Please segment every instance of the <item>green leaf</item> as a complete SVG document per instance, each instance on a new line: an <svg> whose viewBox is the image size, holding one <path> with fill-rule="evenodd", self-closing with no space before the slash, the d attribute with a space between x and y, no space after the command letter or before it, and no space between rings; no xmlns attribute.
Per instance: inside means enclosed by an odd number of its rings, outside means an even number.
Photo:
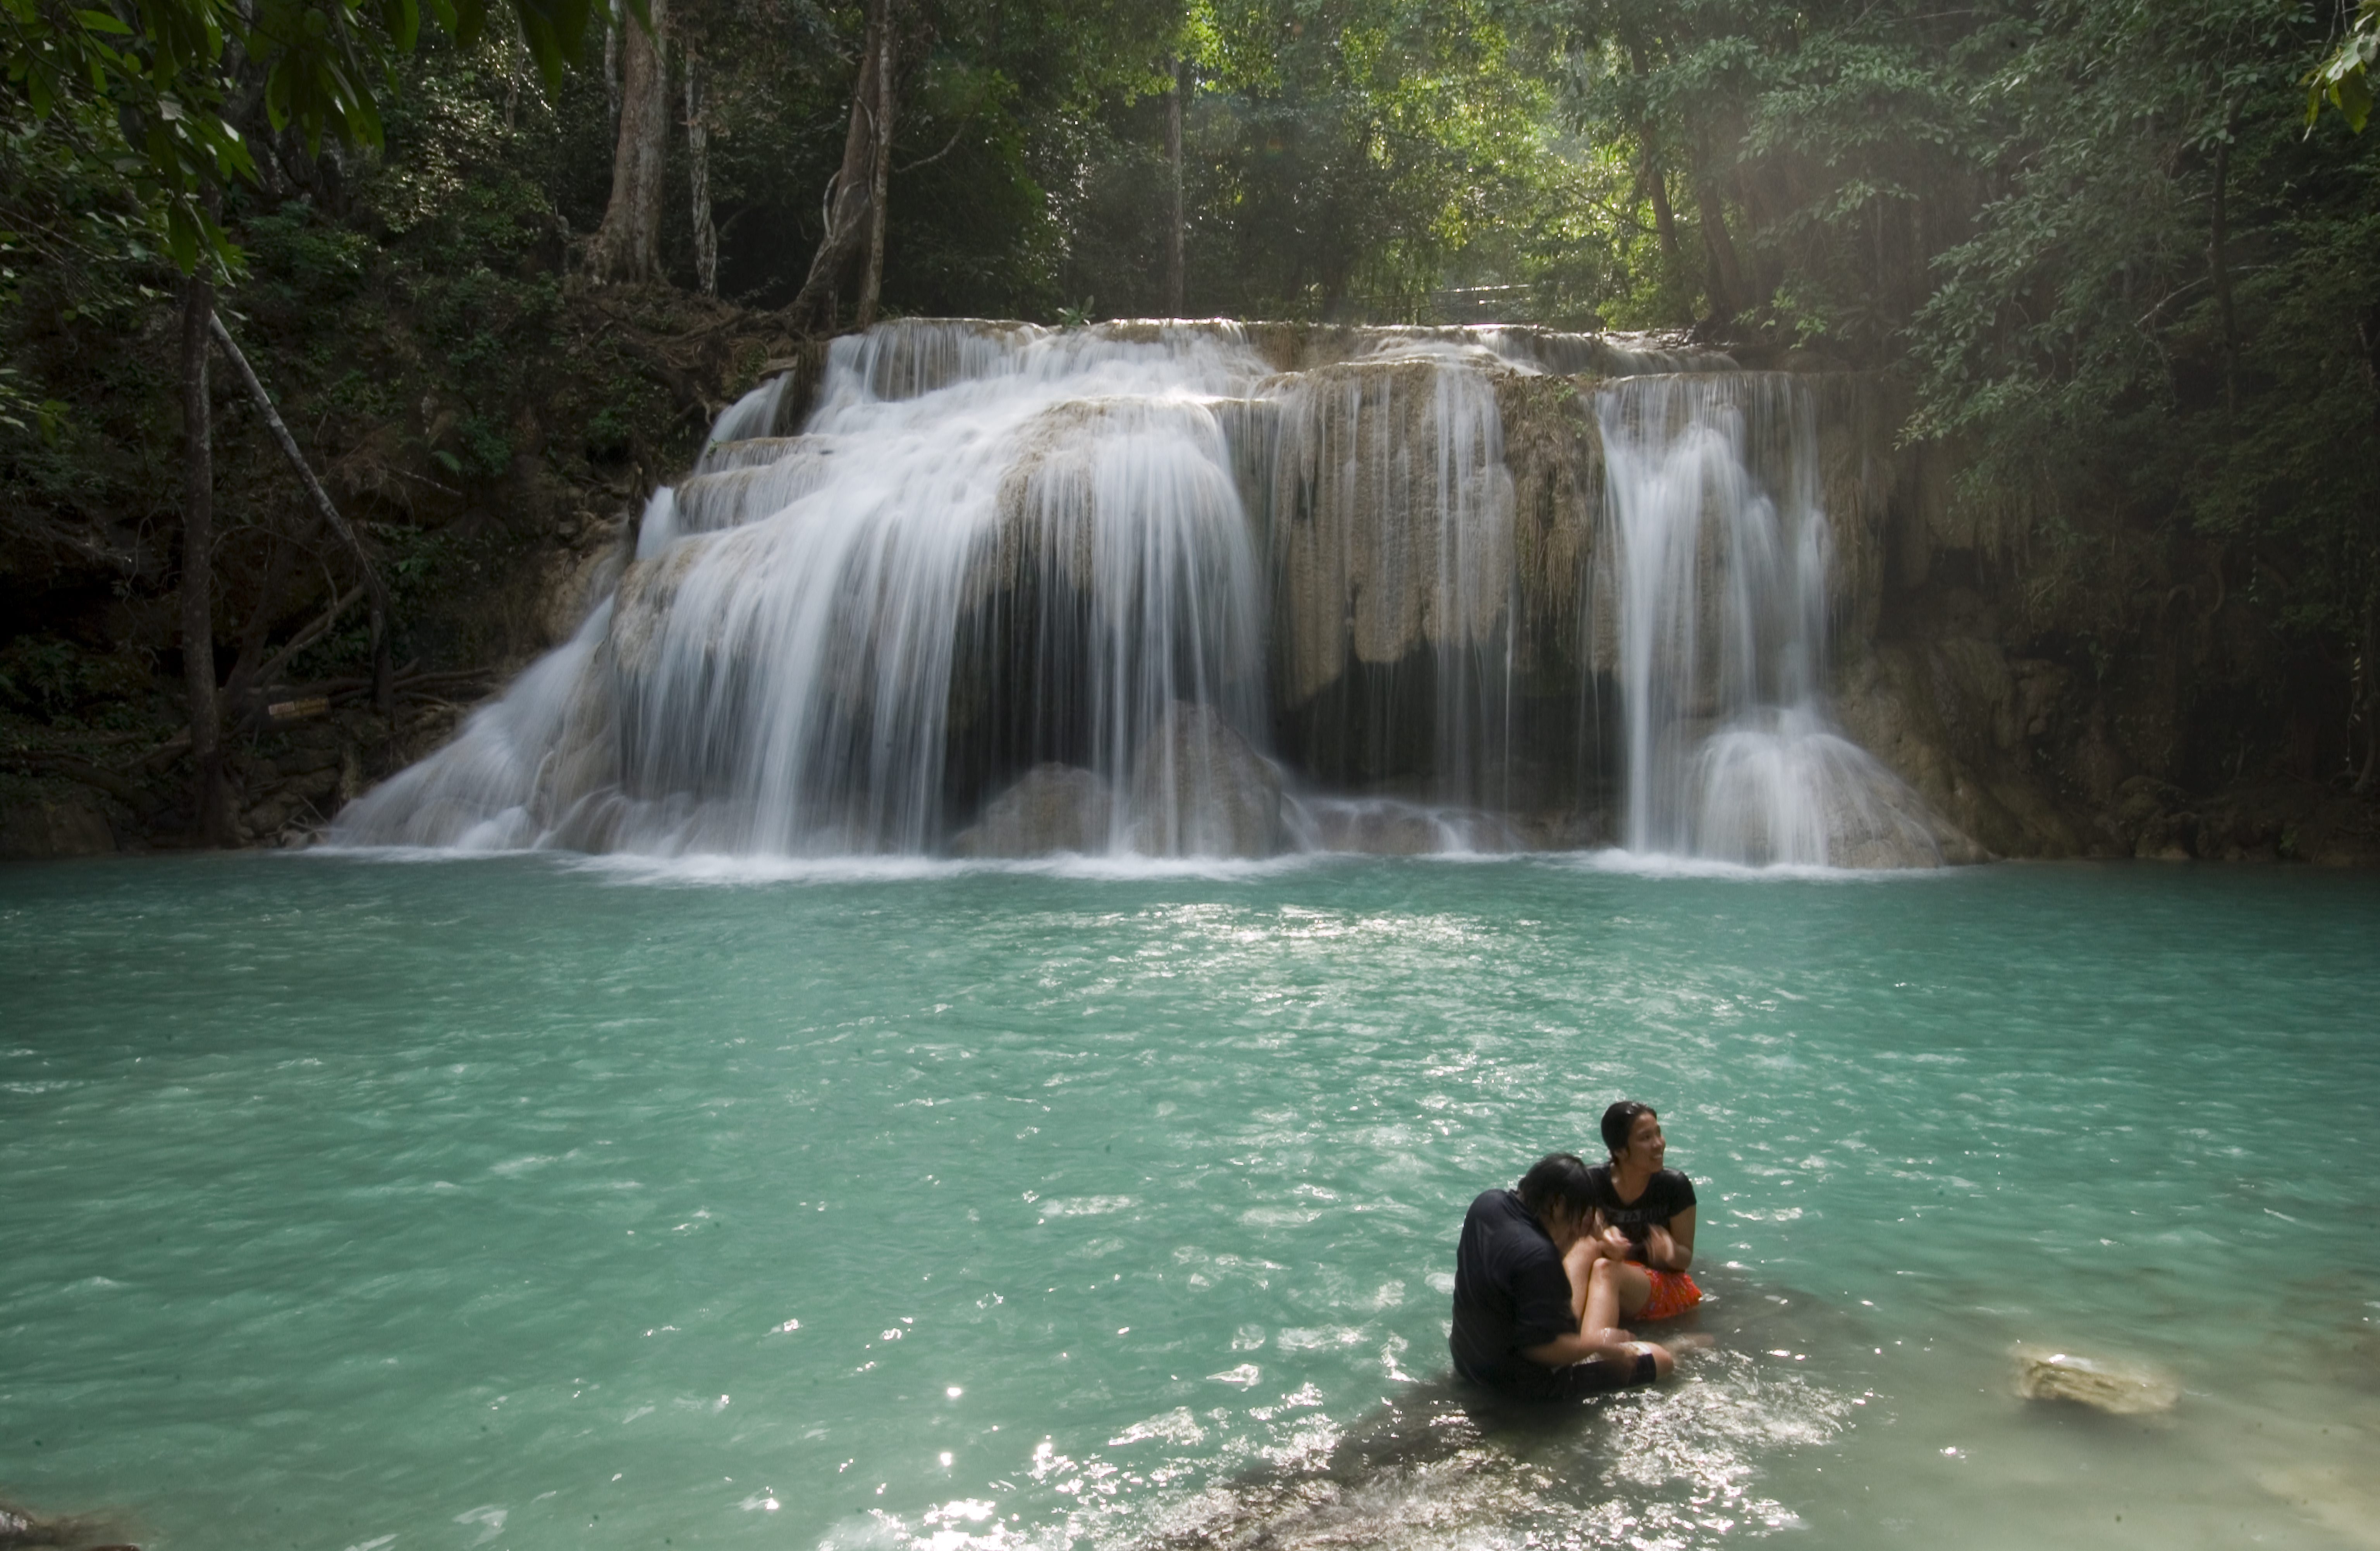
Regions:
<svg viewBox="0 0 2380 1551"><path fill-rule="evenodd" d="M2329 92L2332 102L2339 110L2351 130L2359 134L2365 128L2374 103L2374 97L2367 75L2362 70L2335 83Z"/></svg>

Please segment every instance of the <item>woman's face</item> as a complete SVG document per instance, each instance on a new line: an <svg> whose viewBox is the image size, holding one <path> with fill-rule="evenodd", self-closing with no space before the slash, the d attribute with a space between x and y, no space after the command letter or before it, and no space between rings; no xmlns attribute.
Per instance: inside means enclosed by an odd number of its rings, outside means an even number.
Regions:
<svg viewBox="0 0 2380 1551"><path fill-rule="evenodd" d="M1625 1159L1630 1163L1650 1170L1658 1170L1662 1166L1666 1150L1666 1142L1655 1113L1648 1111L1637 1116L1632 1123Z"/></svg>

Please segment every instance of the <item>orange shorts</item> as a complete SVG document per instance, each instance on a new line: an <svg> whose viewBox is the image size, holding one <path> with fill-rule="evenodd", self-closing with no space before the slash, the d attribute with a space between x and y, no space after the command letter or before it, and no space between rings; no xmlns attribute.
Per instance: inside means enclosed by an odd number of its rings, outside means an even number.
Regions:
<svg viewBox="0 0 2380 1551"><path fill-rule="evenodd" d="M1651 1284L1649 1295L1645 1306L1629 1318L1647 1322L1663 1320L1682 1314L1696 1307L1702 1300L1702 1292L1687 1273L1645 1266L1644 1270Z"/></svg>

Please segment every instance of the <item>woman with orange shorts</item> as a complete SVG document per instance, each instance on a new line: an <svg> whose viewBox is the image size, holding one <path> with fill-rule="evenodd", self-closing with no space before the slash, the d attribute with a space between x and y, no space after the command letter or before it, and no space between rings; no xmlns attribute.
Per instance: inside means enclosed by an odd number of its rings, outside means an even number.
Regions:
<svg viewBox="0 0 2380 1551"><path fill-rule="evenodd" d="M1623 1323L1665 1320L1688 1312L1701 1302L1702 1293L1688 1273L1694 1255L1696 1196L1684 1174L1662 1166L1667 1145L1655 1111L1642 1103L1622 1100L1606 1110L1599 1128L1610 1158L1608 1165L1588 1171L1595 1200L1594 1227L1564 1257L1582 1330L1593 1338L1628 1340Z"/></svg>

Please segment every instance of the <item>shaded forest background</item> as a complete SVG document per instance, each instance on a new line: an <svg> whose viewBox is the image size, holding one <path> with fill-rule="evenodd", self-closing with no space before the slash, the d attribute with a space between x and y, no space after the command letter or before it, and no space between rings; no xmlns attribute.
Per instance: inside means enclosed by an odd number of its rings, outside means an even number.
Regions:
<svg viewBox="0 0 2380 1551"><path fill-rule="evenodd" d="M14 852L298 834L569 628L595 571L646 490L681 469L724 402L861 315L970 314L1063 323L1162 314L1658 330L1888 373L1908 409L1902 440L1939 450L1973 531L1937 563L1926 599L1984 598L2011 640L2105 688L2066 714L2137 722L2107 771L2073 776L2101 806L2186 808L2243 785L2286 781L2368 812L2380 766L2380 134L2362 133L2377 10L2323 0L1248 0L1192 4L656 0L613 14L582 0L518 0L508 13L304 0L0 4L0 787ZM344 539L219 351L210 387L207 587L188 589L190 276L197 276L356 542ZM218 797L190 764L196 679L219 692Z"/></svg>

